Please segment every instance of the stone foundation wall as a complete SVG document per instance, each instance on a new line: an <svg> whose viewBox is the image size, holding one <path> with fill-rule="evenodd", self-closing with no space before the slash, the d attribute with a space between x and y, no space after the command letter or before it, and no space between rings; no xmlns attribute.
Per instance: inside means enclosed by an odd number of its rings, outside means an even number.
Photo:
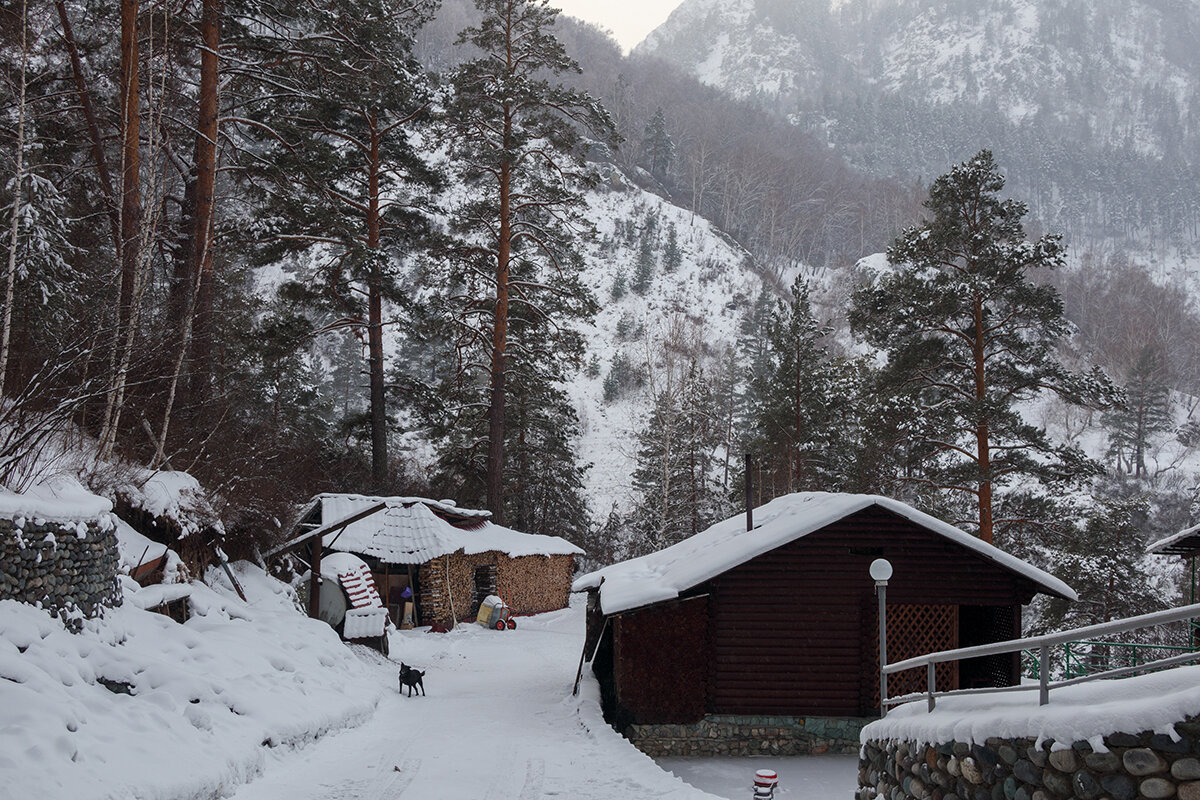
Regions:
<svg viewBox="0 0 1200 800"><path fill-rule="evenodd" d="M119 606L123 599L116 577L119 561L114 526L106 520L72 523L45 522L37 520L0 518L0 599L11 599L30 604L40 605L66 621L71 629L79 629L79 617L101 616L105 608Z"/></svg>
<svg viewBox="0 0 1200 800"><path fill-rule="evenodd" d="M709 715L699 722L688 724L632 724L623 733L639 750L653 757L676 756L762 756L828 754L856 754L860 751L859 732L871 720L855 718L746 716Z"/></svg>
<svg viewBox="0 0 1200 800"><path fill-rule="evenodd" d="M1056 751L1052 739L1038 743L1031 739L988 739L984 744L944 743L933 746L901 741L869 741L864 745L860 763L858 800L882 798L889 800L1063 800L1074 797L1083 800L1200 800L1200 721L1194 718L1175 725L1180 741L1163 734L1113 734L1103 739L1108 752L1095 752L1087 742L1076 742Z"/></svg>

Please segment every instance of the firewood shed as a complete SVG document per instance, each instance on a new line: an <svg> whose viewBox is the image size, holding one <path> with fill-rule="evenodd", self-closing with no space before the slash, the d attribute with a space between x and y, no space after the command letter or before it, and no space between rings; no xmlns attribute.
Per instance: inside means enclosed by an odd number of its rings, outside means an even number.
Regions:
<svg viewBox="0 0 1200 800"><path fill-rule="evenodd" d="M352 553L366 563L394 625L404 624L406 605L412 599L415 624L451 627L458 622L474 620L483 599L500 593L516 614L532 614L566 607L577 556L584 551L561 537L528 534L491 523L489 511L463 508L451 501L414 497L380 497L351 494L322 494L314 498L300 513L288 539L270 553L294 552L312 566L328 552ZM316 616L317 607L310 588L310 614Z"/></svg>

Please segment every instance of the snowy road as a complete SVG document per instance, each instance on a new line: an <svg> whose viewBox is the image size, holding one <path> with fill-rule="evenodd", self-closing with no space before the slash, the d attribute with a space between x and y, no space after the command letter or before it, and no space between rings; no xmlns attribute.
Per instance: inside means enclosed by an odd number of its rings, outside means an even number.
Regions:
<svg viewBox="0 0 1200 800"><path fill-rule="evenodd" d="M239 800L539 800L550 797L574 800L631 800L644 797L699 800L716 798L682 782L632 747L600 719L594 681L585 681L581 700L569 694L582 644L582 608L519 619L517 631L498 632L467 624L446 635L402 631L392 639L392 658L425 669L426 698L388 692L373 717L360 727L332 734L299 750L282 749L269 756L263 775L232 795ZM396 686L397 668L379 658L375 672L382 684Z"/></svg>

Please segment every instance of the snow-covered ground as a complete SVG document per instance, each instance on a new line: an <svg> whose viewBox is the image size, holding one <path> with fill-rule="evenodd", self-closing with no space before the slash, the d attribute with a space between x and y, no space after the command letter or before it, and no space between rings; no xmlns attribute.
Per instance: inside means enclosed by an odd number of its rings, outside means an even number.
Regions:
<svg viewBox="0 0 1200 800"><path fill-rule="evenodd" d="M131 798L165 800L217 797L260 773L266 753L275 747L289 750L337 728L360 723L371 715L382 693L369 672L324 623L308 619L295 608L289 587L242 563L239 578L250 602L239 601L224 577L210 572L211 586L200 582L141 587L124 577L125 604L73 634L43 610L11 600L0 601L0 798ZM185 625L143 609L163 600L187 597L193 614Z"/></svg>
<svg viewBox="0 0 1200 800"><path fill-rule="evenodd" d="M263 776L234 794L235 800L385 800L393 797L420 800L524 800L559 797L575 800L621 800L644 797L703 800L712 797L669 774L619 736L600 716L597 685L588 675L577 698L570 693L582 645L583 609L579 607L520 619L516 631L498 632L467 623L442 636L417 630L393 633L390 662L380 657L368 659L373 681L386 692L373 717L361 727L336 733L298 751L279 750L270 756ZM399 694L396 660L424 669L426 696Z"/></svg>
<svg viewBox="0 0 1200 800"><path fill-rule="evenodd" d="M659 765L696 787L733 800L749 800L755 771L765 768L774 770L780 779L774 795L779 800L849 800L857 789L858 767L858 756L823 755L765 758L666 758L658 760Z"/></svg>

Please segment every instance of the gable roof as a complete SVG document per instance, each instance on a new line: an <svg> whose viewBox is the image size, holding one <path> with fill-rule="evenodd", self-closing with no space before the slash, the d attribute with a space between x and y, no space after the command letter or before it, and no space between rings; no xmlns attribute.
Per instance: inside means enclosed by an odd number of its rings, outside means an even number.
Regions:
<svg viewBox="0 0 1200 800"><path fill-rule="evenodd" d="M1047 593L1073 600L1077 595L1066 583L962 530L893 499L875 495L840 494L812 492L781 496L754 510L755 529L746 532L744 514L727 519L683 541L655 553L606 567L578 578L571 587L575 592L598 588L602 613L611 614L677 598L679 594L758 556L814 532L866 508L877 505L980 555L992 562L1033 582Z"/></svg>
<svg viewBox="0 0 1200 800"><path fill-rule="evenodd" d="M387 506L381 511L353 522L338 531L327 533L322 538L323 545L334 550L375 557L389 564L420 564L461 549L468 555L496 551L514 557L537 555L581 554L585 552L563 538L518 532L489 522L490 512L461 508L448 503L412 497L372 497L348 494L319 494L321 526L327 526L381 503ZM433 509L444 510L462 525L472 525L469 529L453 525Z"/></svg>

